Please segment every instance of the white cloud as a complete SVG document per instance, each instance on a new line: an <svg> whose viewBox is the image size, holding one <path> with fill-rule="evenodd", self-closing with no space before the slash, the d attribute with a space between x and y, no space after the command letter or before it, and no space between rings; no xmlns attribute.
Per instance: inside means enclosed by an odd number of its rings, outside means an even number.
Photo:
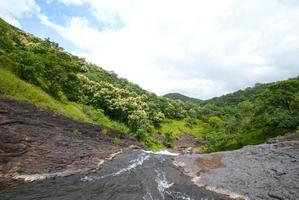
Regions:
<svg viewBox="0 0 299 200"><path fill-rule="evenodd" d="M66 5L84 5L82 4L89 2L86 0L57 0L60 2ZM55 0L48 0L49 3L51 3Z"/></svg>
<svg viewBox="0 0 299 200"><path fill-rule="evenodd" d="M91 12L100 23L105 24L105 28L97 29L85 18L79 17L74 17L69 20L66 26L56 24L48 20L45 16L41 18L43 23L48 25L57 30L59 34L82 49L82 55L91 61L103 66L108 70L112 70L145 88L160 94L177 90L186 94L202 98L207 98L249 86L257 82L272 81L298 75L299 62L297 57L299 53L299 5L290 0L253 0L249 1L237 0L189 0L185 1L167 0L160 1L156 0L145 1L124 0L120 1L114 0L58 0L66 5L73 6L89 5Z"/></svg>
<svg viewBox="0 0 299 200"><path fill-rule="evenodd" d="M21 27L21 25L19 21L17 20L19 19L26 15L29 15L36 12L39 12L40 8L37 5L35 1L36 0L3 0L1 1L0 2L0 17L2 18L13 25L19 27Z"/></svg>
<svg viewBox="0 0 299 200"><path fill-rule="evenodd" d="M9 23L14 26L17 27L21 28L21 25L19 21L14 17L6 13L2 13L1 11L0 16L1 18Z"/></svg>

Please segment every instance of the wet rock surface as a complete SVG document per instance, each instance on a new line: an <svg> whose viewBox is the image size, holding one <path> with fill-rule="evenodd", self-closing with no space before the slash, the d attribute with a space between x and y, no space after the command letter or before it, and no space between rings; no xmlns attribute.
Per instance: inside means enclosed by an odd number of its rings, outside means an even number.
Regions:
<svg viewBox="0 0 299 200"><path fill-rule="evenodd" d="M270 140L268 143L255 146L248 146L236 151L232 151L198 155L186 155L178 156L174 163L178 166L182 168L184 172L193 178L193 182L199 186L204 187L212 191L231 195L231 197L240 197L246 199L288 199L292 200L299 199L299 134L291 134L286 136Z"/></svg>
<svg viewBox="0 0 299 200"><path fill-rule="evenodd" d="M96 199L101 200L162 200L210 200L214 199L224 200L231 199L226 195L219 194L197 186L191 182L190 178L177 169L172 163L174 156L154 154L140 150L133 151L131 150L118 155L113 161L104 163L99 170L94 173L78 174L67 177L58 177L38 182L29 183L17 186L0 192L0 199L23 200L35 199L56 200L87 200L85 199L94 200Z"/></svg>
<svg viewBox="0 0 299 200"><path fill-rule="evenodd" d="M48 177L68 175L82 171L87 171L91 169L97 169L106 160L111 160L115 154L123 149L134 146L142 146L121 133L107 130L103 131L103 127L101 126L78 122L49 111L43 111L30 104L0 97L0 185L11 185L23 180L31 181L35 179L43 179ZM120 138L120 142L114 144L114 137Z"/></svg>

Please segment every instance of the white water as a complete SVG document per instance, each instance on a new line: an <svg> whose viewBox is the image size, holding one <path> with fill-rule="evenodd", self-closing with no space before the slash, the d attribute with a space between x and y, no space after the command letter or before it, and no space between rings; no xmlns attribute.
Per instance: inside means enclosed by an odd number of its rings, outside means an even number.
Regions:
<svg viewBox="0 0 299 200"><path fill-rule="evenodd" d="M175 191L168 191L167 189L174 185L174 183L169 182L166 177L166 175L164 171L155 170L157 174L157 176L155 180L157 183L157 188L162 198L162 199L166 199L165 198L164 194L167 194L172 197L175 197L175 199L190 200L194 200L184 193Z"/></svg>
<svg viewBox="0 0 299 200"><path fill-rule="evenodd" d="M148 160L150 158L151 154L160 155L176 156L180 154L170 152L166 150L164 150L159 152L144 151L139 154L137 158L130 161L128 166L117 171L113 173L108 174L101 176L86 176L83 178L81 178L81 181L92 181L112 176L117 176L135 169L136 168L143 165L144 161ZM171 182L167 179L165 171L159 169L155 169L156 175L155 181L157 184L157 188L158 192L161 197L161 199L165 200L165 195L173 197L176 199L187 200L194 200L184 193L176 191L166 190L175 184ZM143 197L142 199L145 200L154 200L153 195L152 197L151 191L147 191ZM163 162L163 158L161 162Z"/></svg>
<svg viewBox="0 0 299 200"><path fill-rule="evenodd" d="M150 192L148 192L143 196L143 200L154 200Z"/></svg>
<svg viewBox="0 0 299 200"><path fill-rule="evenodd" d="M178 153L174 153L167 150L164 150L156 152L150 151L144 151L144 152L152 154L161 155L177 156L180 154Z"/></svg>
<svg viewBox="0 0 299 200"><path fill-rule="evenodd" d="M188 200L195 200L184 193L180 192L176 192L172 191L173 192L169 191L171 192L166 192L171 196L175 196L175 199ZM207 199L200 199L203 200L209 200Z"/></svg>
<svg viewBox="0 0 299 200"><path fill-rule="evenodd" d="M133 169L134 169L138 166L142 165L145 160L149 159L150 156L148 155L146 155L142 153L137 159L133 160L130 161L130 163L133 163L126 168L120 170L112 174L112 176L116 176L125 172L130 171Z"/></svg>
<svg viewBox="0 0 299 200"><path fill-rule="evenodd" d="M166 178L165 172L157 170L155 170L157 174L157 176L155 180L157 183L157 188L162 198L165 199L164 194L166 189L170 188L173 184L173 183L168 182L168 180Z"/></svg>
<svg viewBox="0 0 299 200"><path fill-rule="evenodd" d="M121 174L132 170L139 166L143 165L144 161L148 160L150 157L151 156L143 152L135 159L130 161L131 164L129 165L125 168L121 169L118 171L113 173L98 177L94 176L86 176L82 178L81 177L81 181L92 181L105 178L111 176L117 176Z"/></svg>

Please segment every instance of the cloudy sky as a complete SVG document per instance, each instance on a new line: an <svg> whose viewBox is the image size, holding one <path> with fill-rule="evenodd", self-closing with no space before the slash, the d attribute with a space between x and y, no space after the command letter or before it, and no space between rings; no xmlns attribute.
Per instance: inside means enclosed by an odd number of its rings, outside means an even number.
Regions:
<svg viewBox="0 0 299 200"><path fill-rule="evenodd" d="M0 17L12 24L43 38L49 37L67 50L103 67L107 70L111 70L146 89L161 95L170 92L179 92L194 97L205 99L248 87L258 83L267 82L290 78L299 75L299 0L291 0L179 0L8 0L0 0Z"/></svg>

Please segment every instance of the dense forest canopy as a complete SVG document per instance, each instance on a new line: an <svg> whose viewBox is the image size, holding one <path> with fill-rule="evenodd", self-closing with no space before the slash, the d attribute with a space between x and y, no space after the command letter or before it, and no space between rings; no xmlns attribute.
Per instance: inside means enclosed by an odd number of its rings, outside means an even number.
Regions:
<svg viewBox="0 0 299 200"><path fill-rule="evenodd" d="M0 19L0 93L13 98L17 96L14 92L21 87L10 84L16 90L9 90L7 82L14 82L22 85L24 81L35 86L40 91L50 96L56 104L64 106L75 106L91 123L100 123L108 127L113 128L131 135L152 148L165 146L173 147L175 140L180 138L181 134L192 134L196 140L205 140L205 145L201 147L201 151L213 151L239 148L245 145L260 143L271 137L298 130L299 122L299 77L267 84L258 84L253 87L230 94L204 101L198 100L175 94L167 95L168 98L158 96L141 88L137 85L117 76L115 73L106 71L104 69L67 52L56 43L47 38L43 40L19 30ZM33 102L33 96L26 96L26 100Z"/></svg>

